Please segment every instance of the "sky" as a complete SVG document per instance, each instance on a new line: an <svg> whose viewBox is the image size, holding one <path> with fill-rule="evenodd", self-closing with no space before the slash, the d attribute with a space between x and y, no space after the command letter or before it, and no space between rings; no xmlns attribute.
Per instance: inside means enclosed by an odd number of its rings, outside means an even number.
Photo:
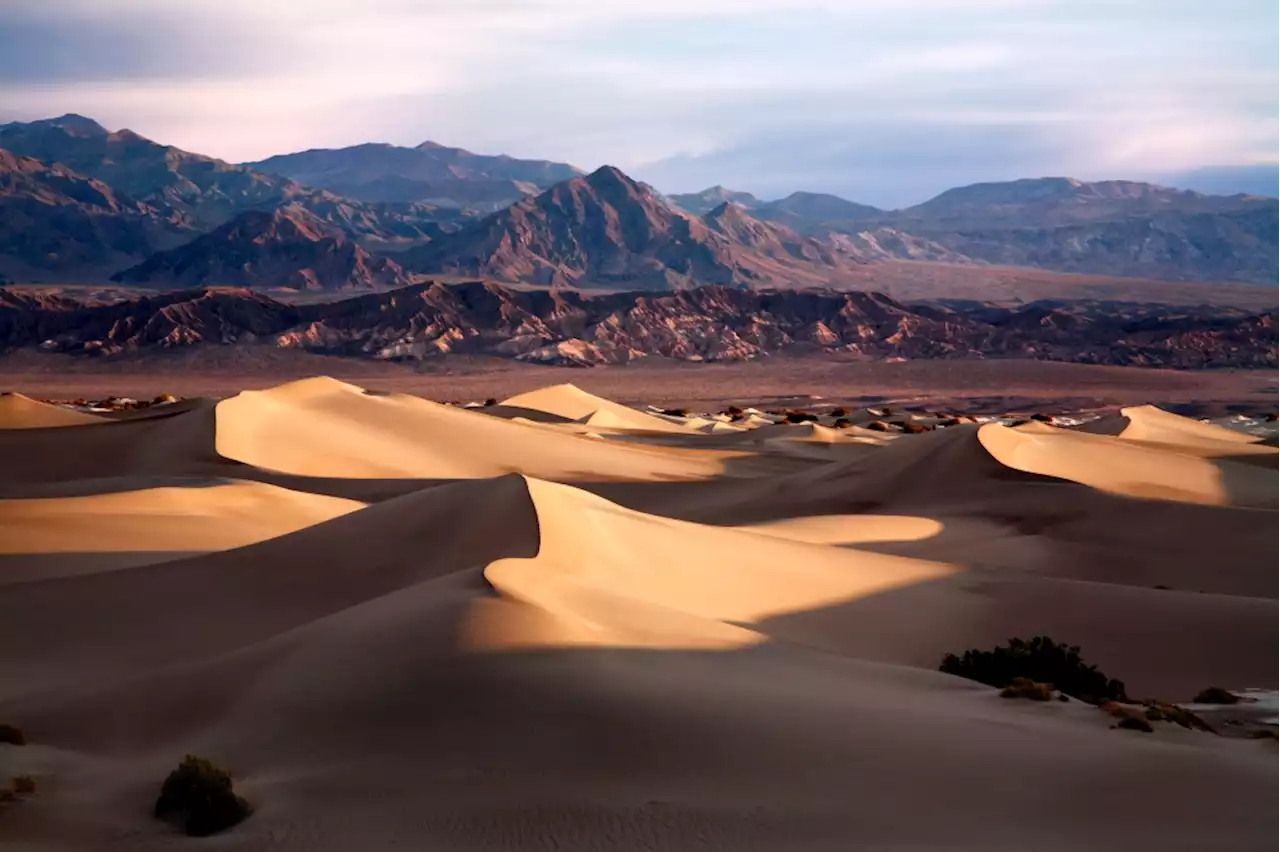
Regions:
<svg viewBox="0 0 1280 852"><path fill-rule="evenodd" d="M670 194L719 184L772 199L796 190L830 192L885 208L916 203L954 185L1048 175L1151 180L1220 192L1276 190L1279 19L1274 0L454 0L0 0L0 123L75 112L186 149L240 162L296 150L380 141L411 146L427 139L480 152L565 161L586 169L610 163Z"/></svg>

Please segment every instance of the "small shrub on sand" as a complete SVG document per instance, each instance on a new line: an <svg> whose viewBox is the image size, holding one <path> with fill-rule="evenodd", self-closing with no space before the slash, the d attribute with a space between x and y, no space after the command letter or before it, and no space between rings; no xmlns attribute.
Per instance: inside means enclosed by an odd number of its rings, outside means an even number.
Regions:
<svg viewBox="0 0 1280 852"><path fill-rule="evenodd" d="M487 408L497 406L500 402L495 398L488 398L484 401L483 406Z"/></svg>
<svg viewBox="0 0 1280 852"><path fill-rule="evenodd" d="M1001 698L1018 698L1039 701L1049 701L1053 698L1054 690L1051 684L1038 683L1023 677L1015 677L1009 685L1003 688L1000 692Z"/></svg>
<svg viewBox="0 0 1280 852"><path fill-rule="evenodd" d="M673 408L663 409L661 413L668 416L685 417L689 416L689 412L688 408L678 407Z"/></svg>
<svg viewBox="0 0 1280 852"><path fill-rule="evenodd" d="M907 422L902 424L902 432L910 434L920 434L931 430L919 424Z"/></svg>
<svg viewBox="0 0 1280 852"><path fill-rule="evenodd" d="M26 745L26 739L23 733L19 728L6 724L0 724L0 744L8 744L18 746Z"/></svg>
<svg viewBox="0 0 1280 852"><path fill-rule="evenodd" d="M1144 715L1147 720L1173 723L1185 728L1217 733L1211 725L1195 714L1181 707L1157 701L1147 701L1145 704Z"/></svg>
<svg viewBox="0 0 1280 852"><path fill-rule="evenodd" d="M1135 730L1149 733L1155 731L1148 721L1140 717L1132 716L1126 716L1118 720L1116 727L1122 729L1131 730Z"/></svg>
<svg viewBox="0 0 1280 852"><path fill-rule="evenodd" d="M233 826L245 819L252 812L248 802L234 793L231 777L206 759L190 755L166 778L155 805L154 814L157 818L182 819L185 832L192 836L205 836Z"/></svg>
<svg viewBox="0 0 1280 852"><path fill-rule="evenodd" d="M790 411L785 413L785 420L789 423L795 423L816 422L819 420L818 416L809 412L801 411Z"/></svg>
<svg viewBox="0 0 1280 852"><path fill-rule="evenodd" d="M1094 666L1085 664L1080 655L1080 647L1057 643L1043 635L1029 640L1011 639L1008 645L985 651L970 649L961 656L947 653L941 664L940 671L974 680L1001 689L1008 686L1018 677L1039 683L1051 684L1061 692L1089 703L1098 704L1106 700L1126 700L1124 683L1108 678Z"/></svg>
<svg viewBox="0 0 1280 852"><path fill-rule="evenodd" d="M882 421L877 420L866 424L865 428L871 431L886 432L891 431L888 425Z"/></svg>
<svg viewBox="0 0 1280 852"><path fill-rule="evenodd" d="M17 776L12 779L11 786L14 793L19 796L24 796L33 794L37 788L34 779L29 776Z"/></svg>
<svg viewBox="0 0 1280 852"><path fill-rule="evenodd" d="M1212 686L1203 690L1196 695L1193 700L1194 703L1209 704L1218 704L1229 705L1239 703L1240 698L1234 694L1220 687Z"/></svg>
<svg viewBox="0 0 1280 852"><path fill-rule="evenodd" d="M848 409L844 407L834 407L829 413L831 417L840 418L848 417L850 413Z"/></svg>
<svg viewBox="0 0 1280 852"><path fill-rule="evenodd" d="M744 413L740 407L733 405L729 405L720 413L731 416L743 415Z"/></svg>
<svg viewBox="0 0 1280 852"><path fill-rule="evenodd" d="M832 427L839 429L846 429L851 428L852 424L848 418L842 417L835 420Z"/></svg>

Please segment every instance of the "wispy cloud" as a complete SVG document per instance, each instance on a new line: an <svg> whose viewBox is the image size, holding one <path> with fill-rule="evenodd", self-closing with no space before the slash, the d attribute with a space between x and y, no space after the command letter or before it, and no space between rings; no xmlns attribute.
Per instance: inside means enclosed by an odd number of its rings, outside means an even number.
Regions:
<svg viewBox="0 0 1280 852"><path fill-rule="evenodd" d="M0 120L77 111L179 145L232 159L251 159L286 150L380 139L406 144L429 138L479 149L570 160L585 167L614 162L673 192L721 182L768 194L796 188L829 189L880 203L906 202L956 183L1043 173L1139 177L1201 167L1275 161L1277 145L1277 6L1269 0L930 0L363 0L187 0L65 0L43 4L0 1Z"/></svg>

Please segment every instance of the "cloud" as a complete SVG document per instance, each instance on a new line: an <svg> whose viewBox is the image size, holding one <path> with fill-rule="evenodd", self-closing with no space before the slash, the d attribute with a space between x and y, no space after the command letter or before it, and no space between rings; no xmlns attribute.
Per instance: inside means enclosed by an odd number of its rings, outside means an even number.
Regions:
<svg viewBox="0 0 1280 852"><path fill-rule="evenodd" d="M254 159L283 151L377 140L414 144L426 138L481 150L566 160L587 168L609 161L674 192L719 183L778 193L800 187L862 193L866 200L895 203L966 181L1067 172L1081 177L1176 173L1204 166L1274 161L1277 144L1276 3L1256 0L1127 0L466 0L311 0L305 4L284 0L61 0L52 4L0 2L0 121L76 111L171 143L231 159Z"/></svg>

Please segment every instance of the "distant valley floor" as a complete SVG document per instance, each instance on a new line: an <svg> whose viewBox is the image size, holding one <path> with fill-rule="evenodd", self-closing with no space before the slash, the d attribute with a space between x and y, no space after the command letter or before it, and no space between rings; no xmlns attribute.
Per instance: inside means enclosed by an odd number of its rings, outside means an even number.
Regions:
<svg viewBox="0 0 1280 852"><path fill-rule="evenodd" d="M213 350L182 350L143 359L90 360L71 356L18 352L0 358L0 389L46 399L99 398L111 395L151 398L160 395L225 397L246 389L269 387L296 378L324 373L378 391L410 393L437 400L472 401L506 397L549 384L572 382L586 391L624 402L711 409L731 403L778 406L816 404L917 406L972 413L1063 412L1150 403L1191 416L1218 416L1228 413L1268 414L1277 409L1277 373L1273 370L1184 371L1017 360L867 362L829 356L777 357L746 363L693 364L659 360L622 367L572 368L525 364L495 358L455 356L420 365L349 359L298 351L224 347Z"/></svg>

